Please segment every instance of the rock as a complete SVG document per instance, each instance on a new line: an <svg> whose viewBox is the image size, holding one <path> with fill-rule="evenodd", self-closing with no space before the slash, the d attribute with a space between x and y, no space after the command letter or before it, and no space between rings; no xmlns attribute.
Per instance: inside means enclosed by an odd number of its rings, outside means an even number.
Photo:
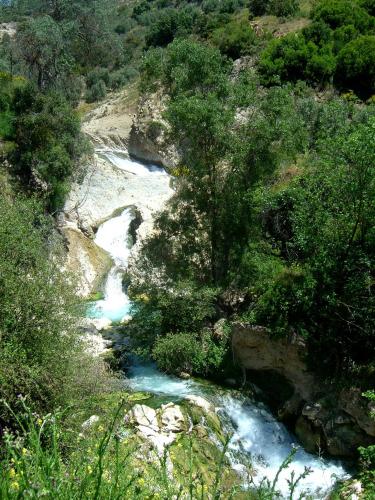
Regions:
<svg viewBox="0 0 375 500"><path fill-rule="evenodd" d="M228 378L224 380L224 383L228 386L233 388L237 387L238 383L237 382L234 378Z"/></svg>
<svg viewBox="0 0 375 500"><path fill-rule="evenodd" d="M351 388L342 390L339 396L339 406L356 421L359 427L369 435L375 438L375 421L371 414L375 412L375 401L370 401L362 396L362 391L358 388L353 387Z"/></svg>
<svg viewBox="0 0 375 500"><path fill-rule="evenodd" d="M233 324L232 333L232 341L233 351L236 358L245 369L277 372L287 380L293 388L295 393L305 400L311 399L315 391L315 379L313 374L308 371L304 358L306 351L306 347L302 339L293 337L288 339L272 339L265 328L245 324L237 322Z"/></svg>
<svg viewBox="0 0 375 500"><path fill-rule="evenodd" d="M112 260L106 252L100 248L89 238L82 233L75 224L66 223L61 230L66 240L67 252L66 269L78 278L78 295L84 297L88 297L93 291L98 289L101 285L112 264Z"/></svg>
<svg viewBox="0 0 375 500"><path fill-rule="evenodd" d="M155 432L159 432L159 426L156 411L146 405L136 404L128 413L126 416L126 421L132 423L141 428L143 433L144 431L147 435L150 430Z"/></svg>
<svg viewBox="0 0 375 500"><path fill-rule="evenodd" d="M162 431L165 433L177 433L183 431L185 428L185 420L180 407L170 402L169 404L161 406L161 415Z"/></svg>
<svg viewBox="0 0 375 500"><path fill-rule="evenodd" d="M178 377L184 380L187 380L191 378L191 375L188 373L184 372L180 372L178 375Z"/></svg>
<svg viewBox="0 0 375 500"><path fill-rule="evenodd" d="M156 92L142 96L138 104L138 110L130 132L128 148L130 154L134 157L140 160L164 166L167 170L177 165L179 161L179 155L175 147L168 142L167 137L168 125L162 116L167 104L165 95L161 89Z"/></svg>
<svg viewBox="0 0 375 500"><path fill-rule="evenodd" d="M302 415L313 421L317 419L322 410L322 405L319 403L314 403L310 404L306 404L303 408L302 411Z"/></svg>
<svg viewBox="0 0 375 500"><path fill-rule="evenodd" d="M316 428L306 417L300 416L297 420L295 428L295 433L298 438L306 450L312 453L320 451L322 447L322 439L321 434L319 428Z"/></svg>
<svg viewBox="0 0 375 500"><path fill-rule="evenodd" d="M100 417L96 415L92 415L91 417L84 422L82 423L81 427L83 430L87 430L90 428L100 420Z"/></svg>
<svg viewBox="0 0 375 500"><path fill-rule="evenodd" d="M360 389L356 388L343 389L339 392L335 387L320 381L318 376L308 370L305 361L306 347L303 340L297 337L278 339L271 338L265 328L236 322L233 326L232 342L234 354L244 369L254 371L254 378L263 374L267 380L277 374L276 380L267 386L271 401L279 401L278 415L295 427L295 431L302 444L310 451L325 451L332 456L341 457L351 457L356 455L358 446L367 446L375 443L375 421L370 417L375 404L362 397ZM280 390L288 384L292 387L292 394L280 399Z"/></svg>
<svg viewBox="0 0 375 500"><path fill-rule="evenodd" d="M225 326L227 322L225 318L221 318L221 319L217 321L214 325L213 330L214 338L218 339L216 340L221 340L227 337L227 333L225 330Z"/></svg>
<svg viewBox="0 0 375 500"><path fill-rule="evenodd" d="M191 395L186 395L185 400L189 401L191 404L196 406L202 409L207 413L215 411L214 410L214 408L212 404L201 396Z"/></svg>

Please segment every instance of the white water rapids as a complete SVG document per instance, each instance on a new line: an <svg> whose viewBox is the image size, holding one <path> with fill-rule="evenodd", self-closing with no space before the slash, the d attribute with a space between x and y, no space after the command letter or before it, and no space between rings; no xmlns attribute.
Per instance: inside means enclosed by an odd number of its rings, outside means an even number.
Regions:
<svg viewBox="0 0 375 500"><path fill-rule="evenodd" d="M205 385L193 380L186 381L161 373L152 365L142 365L136 364L130 369L128 382L132 389L177 398L183 398L188 394L202 395L214 404L225 428L232 436L229 448L229 454L234 468L240 468L244 460L250 460L256 472L254 484L260 484L264 477L272 482L280 466L297 443L295 437L289 433L285 426L276 420L266 406L243 397L240 393L213 386L208 391ZM132 208L126 208L118 215L103 223L97 231L95 242L110 254L114 264L107 277L103 300L96 302L89 312L90 317L105 318L114 321L119 321L129 316L131 304L122 284L122 278L127 266L132 244L129 234L129 229L133 214ZM312 471L299 485L297 493L306 492L314 499L324 499L338 478L346 477L346 472L340 463L324 460L299 449L291 465L280 474L277 487L286 497L288 492L288 480L293 471L297 477L308 467ZM167 173L157 167L148 167L128 159L114 151L101 153L105 158L118 168L132 174L147 177L151 185L155 176L165 176L168 183Z"/></svg>

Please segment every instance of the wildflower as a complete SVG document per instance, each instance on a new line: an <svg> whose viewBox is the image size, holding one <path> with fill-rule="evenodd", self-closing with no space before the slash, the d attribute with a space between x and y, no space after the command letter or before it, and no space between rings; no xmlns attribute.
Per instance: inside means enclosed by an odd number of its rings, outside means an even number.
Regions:
<svg viewBox="0 0 375 500"><path fill-rule="evenodd" d="M17 490L18 491L20 487L18 482L17 481L13 481L11 484L11 488L14 490Z"/></svg>
<svg viewBox="0 0 375 500"><path fill-rule="evenodd" d="M137 483L139 486L143 486L145 484L145 480L143 478L139 478L137 482Z"/></svg>
<svg viewBox="0 0 375 500"><path fill-rule="evenodd" d="M40 427L41 426L43 422L41 418L39 418L37 419L37 423Z"/></svg>
<svg viewBox="0 0 375 500"><path fill-rule="evenodd" d="M22 455L25 456L28 454L28 450L26 448L22 448Z"/></svg>
<svg viewBox="0 0 375 500"><path fill-rule="evenodd" d="M14 478L16 476L16 472L14 468L12 468L9 470L9 474L10 478Z"/></svg>
<svg viewBox="0 0 375 500"><path fill-rule="evenodd" d="M98 428L99 433L100 432L103 432L104 430L104 428L101 424Z"/></svg>
<svg viewBox="0 0 375 500"><path fill-rule="evenodd" d="M87 467L87 470L90 475L92 472L92 468L89 464Z"/></svg>

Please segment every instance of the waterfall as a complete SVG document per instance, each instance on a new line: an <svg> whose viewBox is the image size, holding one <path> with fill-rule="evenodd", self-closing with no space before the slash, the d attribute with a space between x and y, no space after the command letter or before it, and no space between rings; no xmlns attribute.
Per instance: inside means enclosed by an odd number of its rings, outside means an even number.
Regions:
<svg viewBox="0 0 375 500"><path fill-rule="evenodd" d="M257 474L252 478L256 486L265 478L272 482L280 466L297 443L296 439L283 424L277 421L265 405L246 398L239 393L211 385L209 389L205 385L193 380L182 380L159 372L154 365L135 363L130 369L129 378L126 382L134 391L145 391L175 399L182 399L189 394L201 395L213 403L224 427L231 436L229 448L229 457L234 468L241 468L243 459L250 461ZM129 317L131 304L122 283L131 250L132 241L129 235L129 230L133 215L132 207L123 210L121 214L103 223L98 229L95 240L96 244L108 252L113 260L113 266L109 272L105 286L105 292L103 300L98 301L90 308L89 315L96 318L106 318L112 321L119 321ZM291 465L280 474L277 487L286 498L288 491L288 480L293 471L295 479L308 467L312 472L298 485L297 492L307 492L315 499L325 499L338 478L348 477L340 462L324 460L299 448ZM130 160L120 153L113 151L100 152L109 161L118 168L138 176L150 176L150 184L154 175L168 175L158 167L150 167Z"/></svg>

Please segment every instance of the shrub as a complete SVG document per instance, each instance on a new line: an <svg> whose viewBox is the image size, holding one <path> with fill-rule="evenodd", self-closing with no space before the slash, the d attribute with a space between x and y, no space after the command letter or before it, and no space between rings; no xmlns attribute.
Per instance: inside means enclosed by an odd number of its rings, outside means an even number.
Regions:
<svg viewBox="0 0 375 500"><path fill-rule="evenodd" d="M172 42L177 35L182 35L191 32L194 21L191 11L186 9L179 11L175 9L166 9L161 12L159 17L155 23L153 23L147 36L146 37L147 46L165 46Z"/></svg>
<svg viewBox="0 0 375 500"><path fill-rule="evenodd" d="M155 343L152 354L160 369L164 370L171 373L176 373L183 371L189 373L199 373L204 370L205 362L205 356L202 350L201 344L193 333L171 333L164 337L159 338Z"/></svg>
<svg viewBox="0 0 375 500"><path fill-rule="evenodd" d="M375 16L375 0L359 0L359 5L368 12L371 16Z"/></svg>
<svg viewBox="0 0 375 500"><path fill-rule="evenodd" d="M108 69L104 68L95 68L87 74L86 81L88 87L91 87L102 81L108 86L109 85L110 77Z"/></svg>
<svg viewBox="0 0 375 500"><path fill-rule="evenodd" d="M11 200L0 195L0 310L0 400L5 400L16 413L19 409L19 393L28 398L34 412L48 412L60 405L66 405L91 393L96 385L102 381L97 365L83 352L83 346L76 329L77 321L78 303L68 277L61 274L62 262L58 255L60 248L51 231L51 221L42 214L42 207L34 201L15 199ZM5 406L0 406L0 426L5 423L9 426L15 424L14 417Z"/></svg>
<svg viewBox="0 0 375 500"><path fill-rule="evenodd" d="M280 82L301 80L305 78L305 70L308 62L314 52L316 52L315 45L311 43L307 44L304 38L301 34L290 34L281 39L273 40L262 53L260 58L259 67L264 84L276 84Z"/></svg>
<svg viewBox="0 0 375 500"><path fill-rule="evenodd" d="M100 80L100 81L96 83L86 91L86 97L85 95L86 100L88 103L92 103L98 101L102 99L106 96L107 92L107 88L105 83L103 82L105 81Z"/></svg>
<svg viewBox="0 0 375 500"><path fill-rule="evenodd" d="M273 15L280 17L287 17L292 16L298 11L299 5L299 0L269 0L267 8L267 13Z"/></svg>
<svg viewBox="0 0 375 500"><path fill-rule="evenodd" d="M257 40L256 34L246 19L241 20L235 20L215 30L211 35L211 41L215 46L219 48L222 53L234 59L236 59L244 55L249 54L253 51Z"/></svg>
<svg viewBox="0 0 375 500"><path fill-rule="evenodd" d="M133 67L130 66L125 68L115 71L110 74L109 81L109 87L115 90L121 87L127 83L133 80L139 76L139 72Z"/></svg>
<svg viewBox="0 0 375 500"><path fill-rule="evenodd" d="M42 94L37 92L33 86L28 86L16 90L12 106L15 112L13 139L17 146L12 156L13 168L26 184L31 185L38 190L45 198L47 207L53 210L60 207L55 206L53 200L60 199L63 187L73 172L80 155L87 151L86 143L80 133L80 123L78 115L73 111L61 94L55 93ZM57 190L60 194L57 197Z"/></svg>
<svg viewBox="0 0 375 500"><path fill-rule="evenodd" d="M280 17L286 17L294 15L297 11L299 7L299 3L298 0L250 0L249 6L252 13L256 16L261 16L267 14L274 15Z"/></svg>
<svg viewBox="0 0 375 500"><path fill-rule="evenodd" d="M312 18L317 21L322 21L329 25L332 29L336 29L342 26L348 25L352 25L361 32L364 33L374 26L373 20L372 20L370 15L362 8L354 2L349 0L323 0L314 9L312 13Z"/></svg>
<svg viewBox="0 0 375 500"><path fill-rule="evenodd" d="M351 89L358 93L362 97L369 97L375 93L375 36L361 36L346 45L338 54L336 75L335 76L337 83L343 87Z"/></svg>
<svg viewBox="0 0 375 500"><path fill-rule="evenodd" d="M317 46L314 42L306 40L303 34L291 34L279 39L273 40L263 52L260 58L259 67L263 83L267 85L290 81L295 82L299 80L306 80L311 83L323 84L329 81L333 75L336 65L336 61L332 52L332 48L331 44L326 44L321 47Z"/></svg>
<svg viewBox="0 0 375 500"><path fill-rule="evenodd" d="M159 337L155 343L152 352L153 359L157 362L159 368L171 373L187 372L202 375L206 375L209 373L216 373L223 361L228 348L226 335L221 339L214 341L211 330L205 330L199 334L182 332L174 333L170 333L163 337Z"/></svg>

